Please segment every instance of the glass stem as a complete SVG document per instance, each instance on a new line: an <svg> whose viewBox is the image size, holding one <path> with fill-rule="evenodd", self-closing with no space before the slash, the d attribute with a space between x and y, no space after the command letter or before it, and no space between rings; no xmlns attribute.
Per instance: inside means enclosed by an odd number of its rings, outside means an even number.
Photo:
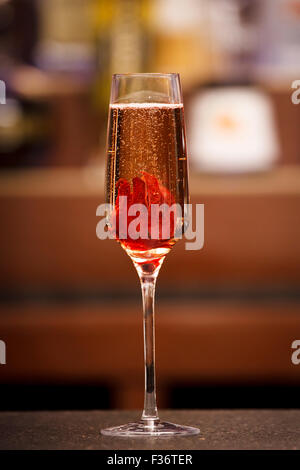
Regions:
<svg viewBox="0 0 300 470"><path fill-rule="evenodd" d="M144 354L145 376L145 387L144 408L141 419L149 426L152 426L159 420L156 401L156 388L155 365L155 326L154 313L155 291L156 280L158 272L151 275L140 275L143 301L143 319L144 341Z"/></svg>

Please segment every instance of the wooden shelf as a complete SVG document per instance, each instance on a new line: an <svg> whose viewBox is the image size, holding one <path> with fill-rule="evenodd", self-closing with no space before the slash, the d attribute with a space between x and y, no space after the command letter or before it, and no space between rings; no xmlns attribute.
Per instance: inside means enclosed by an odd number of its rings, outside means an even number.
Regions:
<svg viewBox="0 0 300 470"><path fill-rule="evenodd" d="M238 196L247 195L245 196L282 195L300 195L300 166L294 165L288 166L280 166L268 172L239 175L219 175L197 174L192 174L190 181L190 190L192 196L200 195L219 196L234 195Z"/></svg>
<svg viewBox="0 0 300 470"><path fill-rule="evenodd" d="M99 241L96 236L96 227L99 220L96 214L96 207L104 201L104 168L91 166L79 169L41 169L6 172L0 173L0 216L2 223L0 246L5 247L2 251L0 280L2 289L16 290L37 287L48 290L67 289L89 289L99 285L103 288L132 288L136 280L136 274L120 246L112 240ZM300 168L295 166L285 166L264 174L231 176L191 175L191 201L205 204L205 237L203 250L186 252L184 240L175 246L160 274L160 287L167 288L191 286L195 289L205 286L254 286L262 287L299 286L300 274L300 250L299 246L300 230L299 208L300 204Z"/></svg>
<svg viewBox="0 0 300 470"><path fill-rule="evenodd" d="M10 79L11 85L15 92L27 99L36 100L42 100L57 99L68 96L86 94L89 92L90 81L80 79L71 74L55 72L46 72L32 66L20 65L15 67Z"/></svg>
<svg viewBox="0 0 300 470"><path fill-rule="evenodd" d="M135 408L142 405L143 395L143 353L141 304L103 302L96 305L75 305L59 304L51 305L35 304L2 306L6 312L0 318L1 339L5 340L8 348L9 360L1 372L0 383L105 383L113 388L115 400L114 406L121 408ZM253 304L238 303L186 302L160 302L157 306L156 327L157 349L157 365L161 407L168 405L167 389L170 383L191 383L226 384L230 383L299 385L300 377L297 369L291 362L291 345L299 324L299 303L262 302Z"/></svg>
<svg viewBox="0 0 300 470"><path fill-rule="evenodd" d="M77 196L104 196L104 167L95 165L77 168L49 168L8 171L2 171L0 175L0 197ZM191 171L190 178L190 189L192 197L203 196L235 196L292 195L300 195L300 166L294 165L287 165L275 168L269 172L238 175L221 175L202 174Z"/></svg>

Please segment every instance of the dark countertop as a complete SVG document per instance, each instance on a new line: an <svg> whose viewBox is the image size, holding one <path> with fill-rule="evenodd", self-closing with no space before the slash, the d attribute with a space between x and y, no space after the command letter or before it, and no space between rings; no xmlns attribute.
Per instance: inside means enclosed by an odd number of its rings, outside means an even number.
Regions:
<svg viewBox="0 0 300 470"><path fill-rule="evenodd" d="M200 427L200 434L192 437L160 438L137 438L133 439L104 437L99 434L101 428L122 424L139 419L141 413L132 411L66 411L22 412L0 412L0 449L105 449L109 450L120 449L191 449L226 449L300 449L300 409L294 410L177 410L161 411L160 416L164 419L172 422Z"/></svg>

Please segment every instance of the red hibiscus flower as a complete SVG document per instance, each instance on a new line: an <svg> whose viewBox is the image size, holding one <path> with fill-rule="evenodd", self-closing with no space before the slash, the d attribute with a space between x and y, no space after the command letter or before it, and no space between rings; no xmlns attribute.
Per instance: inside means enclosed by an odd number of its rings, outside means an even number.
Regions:
<svg viewBox="0 0 300 470"><path fill-rule="evenodd" d="M151 208L153 204L157 205L166 204L171 207L176 202L172 194L167 188L160 184L155 176L143 171L142 176L133 178L132 183L132 190L130 184L125 178L120 178L117 184L117 196L115 205L113 229L115 233L116 238L121 241L124 246L132 250L139 251L144 251L163 246L166 242L174 237L176 221L176 215L171 211L169 216L170 234L167 240L163 238L164 218L160 212L159 217L151 217ZM143 204L147 211L147 215L144 214L140 215L148 218L143 221L143 225L148 227L148 239L143 238L133 239L128 235L128 228L132 220L134 220L138 214L133 216L128 216L128 211L133 204ZM125 214L127 217L127 226L124 234L122 230L125 227L120 227L120 215L122 218ZM151 238L151 227L152 233L156 233L159 237ZM128 200L120 199L121 196L126 196Z"/></svg>

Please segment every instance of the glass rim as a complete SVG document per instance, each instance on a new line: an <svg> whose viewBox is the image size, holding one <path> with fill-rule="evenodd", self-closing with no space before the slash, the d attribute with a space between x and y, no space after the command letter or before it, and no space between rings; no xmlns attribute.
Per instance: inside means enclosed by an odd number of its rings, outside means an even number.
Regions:
<svg viewBox="0 0 300 470"><path fill-rule="evenodd" d="M179 77L180 74L177 72L164 73L154 72L149 73L145 72L146 73L116 73L111 76L114 78L122 78L129 77L127 78L134 77L151 77L153 78L157 77L164 78Z"/></svg>

